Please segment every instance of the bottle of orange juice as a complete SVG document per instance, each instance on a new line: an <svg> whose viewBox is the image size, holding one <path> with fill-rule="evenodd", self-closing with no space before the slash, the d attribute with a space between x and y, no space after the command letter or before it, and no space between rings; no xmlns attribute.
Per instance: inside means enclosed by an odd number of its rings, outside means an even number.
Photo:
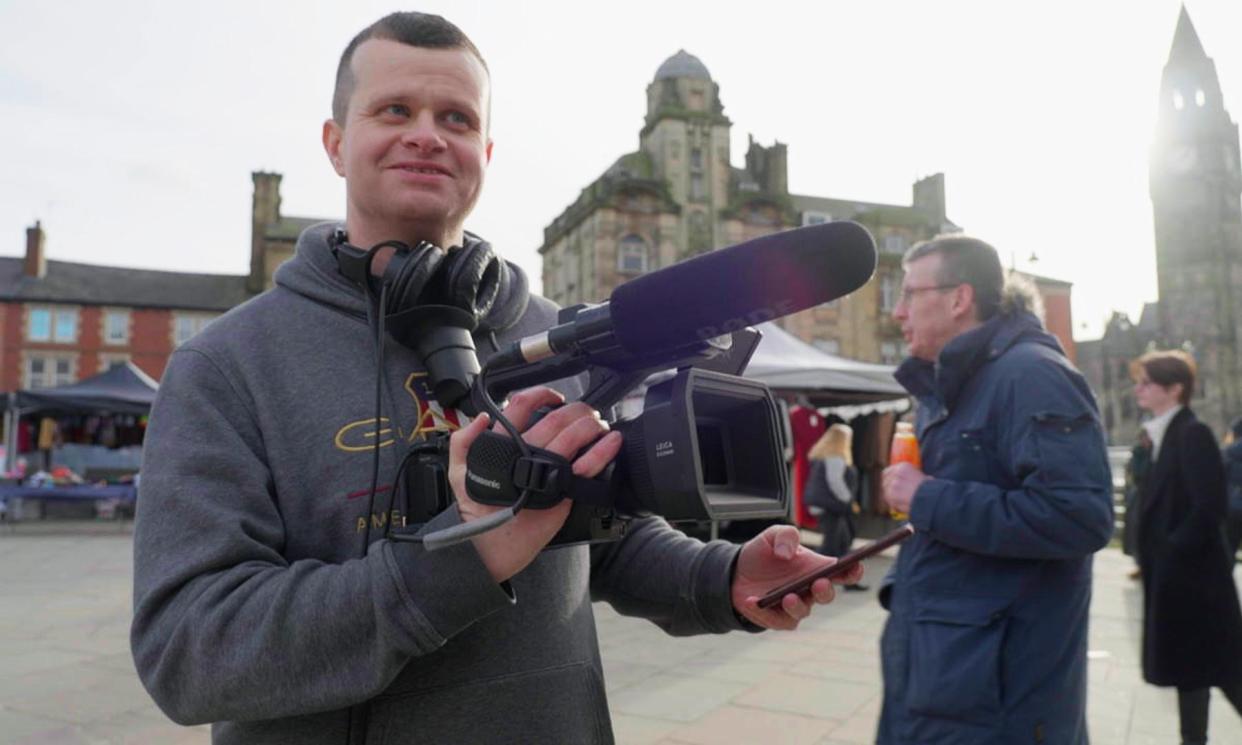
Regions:
<svg viewBox="0 0 1242 745"><path fill-rule="evenodd" d="M908 422L898 422L891 445L889 465L905 462L910 463L916 467L921 468L921 460L918 443L914 431L913 424ZM889 513L894 519L903 520L908 519L908 515L891 508Z"/></svg>

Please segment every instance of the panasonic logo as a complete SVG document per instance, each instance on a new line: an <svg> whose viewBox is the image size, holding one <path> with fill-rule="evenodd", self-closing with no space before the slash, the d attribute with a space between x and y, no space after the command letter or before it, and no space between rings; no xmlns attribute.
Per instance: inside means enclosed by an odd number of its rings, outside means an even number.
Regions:
<svg viewBox="0 0 1242 745"><path fill-rule="evenodd" d="M468 479L478 484L498 491L501 487L499 481L486 479L467 470L466 475Z"/></svg>

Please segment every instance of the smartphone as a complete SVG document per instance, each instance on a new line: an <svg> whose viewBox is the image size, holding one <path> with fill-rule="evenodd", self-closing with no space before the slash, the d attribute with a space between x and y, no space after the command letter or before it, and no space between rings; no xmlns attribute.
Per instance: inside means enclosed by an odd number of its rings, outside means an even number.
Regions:
<svg viewBox="0 0 1242 745"><path fill-rule="evenodd" d="M774 589L760 598L758 602L759 607L766 609L779 605L784 596L791 593L802 595L809 594L812 583L821 578L832 578L848 571L861 560L871 556L915 534L914 528L907 523L873 542L867 544L840 557L836 563L819 569Z"/></svg>

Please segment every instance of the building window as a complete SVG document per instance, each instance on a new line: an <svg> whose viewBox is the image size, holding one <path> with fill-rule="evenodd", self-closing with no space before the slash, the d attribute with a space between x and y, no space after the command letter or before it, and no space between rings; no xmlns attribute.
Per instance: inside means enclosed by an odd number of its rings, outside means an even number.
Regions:
<svg viewBox="0 0 1242 745"><path fill-rule="evenodd" d="M207 327L212 320L212 316L197 314L179 313L174 315L174 346L180 346Z"/></svg>
<svg viewBox="0 0 1242 745"><path fill-rule="evenodd" d="M24 385L28 388L42 388L58 386L76 382L76 356L35 354L27 356L24 374Z"/></svg>
<svg viewBox="0 0 1242 745"><path fill-rule="evenodd" d="M832 220L831 215L825 213L808 211L803 213L802 218L802 226L823 224Z"/></svg>
<svg viewBox="0 0 1242 745"><path fill-rule="evenodd" d="M129 354L123 353L105 353L99 355L99 371L102 372L112 369L112 368L129 362L131 358Z"/></svg>
<svg viewBox="0 0 1242 745"><path fill-rule="evenodd" d="M690 167L694 169L701 169L703 160L702 155L702 150L696 147L691 149L690 154Z"/></svg>
<svg viewBox="0 0 1242 745"><path fill-rule="evenodd" d="M903 235L897 234L888 234L884 240L884 250L889 253L898 254L903 254L907 246L906 239Z"/></svg>
<svg viewBox="0 0 1242 745"><path fill-rule="evenodd" d="M813 341L813 346L825 353L833 355L840 355L840 342L836 339L821 339Z"/></svg>
<svg viewBox="0 0 1242 745"><path fill-rule="evenodd" d="M107 310L104 315L104 331L103 335L104 343L108 345L126 345L129 340L129 325L130 315L128 311L122 310Z"/></svg>
<svg viewBox="0 0 1242 745"><path fill-rule="evenodd" d="M900 360L898 345L895 342L887 341L881 343L880 348L881 362L885 364L897 364Z"/></svg>
<svg viewBox="0 0 1242 745"><path fill-rule="evenodd" d="M51 341L51 311L47 309L30 309L28 316L27 341Z"/></svg>
<svg viewBox="0 0 1242 745"><path fill-rule="evenodd" d="M1197 107L1203 107L1206 101L1206 97L1205 92L1201 89L1197 89L1195 93L1195 100Z"/></svg>
<svg viewBox="0 0 1242 745"><path fill-rule="evenodd" d="M618 272L626 274L640 274L647 271L647 249L645 241L639 236L632 234L626 236L620 241L618 252Z"/></svg>
<svg viewBox="0 0 1242 745"><path fill-rule="evenodd" d="M885 275L881 277L880 288L881 311L886 313L890 312L895 308L898 292L897 287L898 283L895 277L891 275Z"/></svg>
<svg viewBox="0 0 1242 745"><path fill-rule="evenodd" d="M691 199L700 200L704 198L704 187L703 178L701 173L695 173L691 175L690 190Z"/></svg>
<svg viewBox="0 0 1242 745"><path fill-rule="evenodd" d="M77 308L34 307L29 309L28 314L27 341L33 341L67 343L73 343L77 341L78 312Z"/></svg>
<svg viewBox="0 0 1242 745"><path fill-rule="evenodd" d="M1175 110L1182 110L1184 107L1184 100L1182 95L1180 91L1175 90L1173 93L1172 102Z"/></svg>

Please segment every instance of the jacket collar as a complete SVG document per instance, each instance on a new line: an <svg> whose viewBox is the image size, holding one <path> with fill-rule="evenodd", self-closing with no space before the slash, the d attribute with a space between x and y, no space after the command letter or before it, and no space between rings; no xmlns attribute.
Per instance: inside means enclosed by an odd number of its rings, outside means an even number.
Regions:
<svg viewBox="0 0 1242 745"><path fill-rule="evenodd" d="M1021 341L1030 340L1061 350L1056 339L1045 331L1037 317L1027 312L996 316L950 340L942 350L935 363L908 357L899 367L895 374L896 380L915 396L921 398L932 396L944 403L946 409L951 409L967 383L983 366L1002 355L1010 348Z"/></svg>

